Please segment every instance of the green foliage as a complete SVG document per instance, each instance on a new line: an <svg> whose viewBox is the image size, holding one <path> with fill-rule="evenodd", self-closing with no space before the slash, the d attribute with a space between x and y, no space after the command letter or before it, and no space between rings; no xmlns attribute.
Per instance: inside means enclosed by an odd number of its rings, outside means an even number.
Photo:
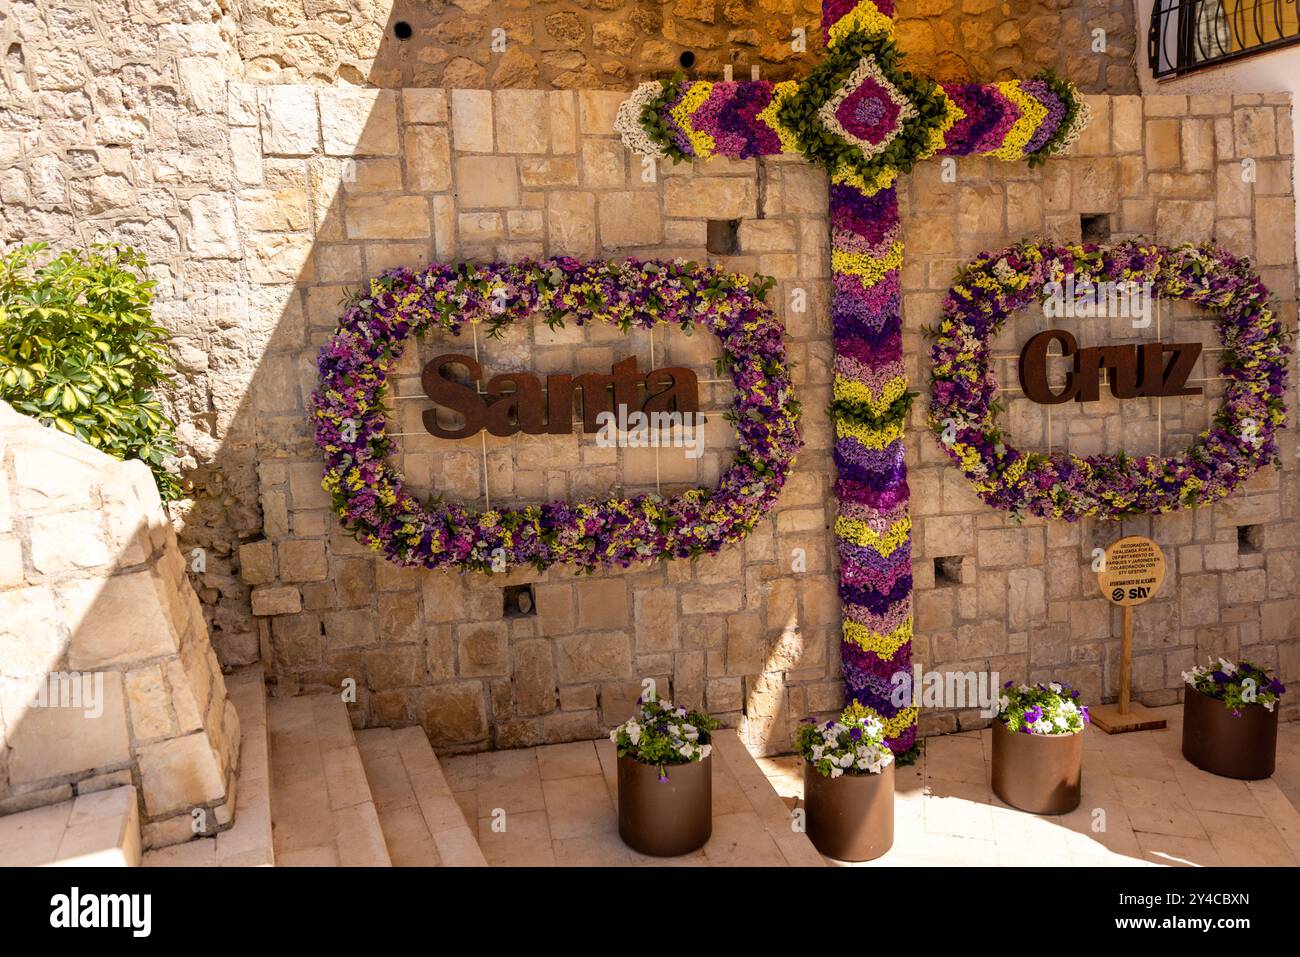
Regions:
<svg viewBox="0 0 1300 957"><path fill-rule="evenodd" d="M894 760L894 756L884 741L884 729L879 719L855 702L844 709L838 720L816 722L809 718L803 720L796 732L796 752L824 777L837 778L844 774L879 774Z"/></svg>
<svg viewBox="0 0 1300 957"><path fill-rule="evenodd" d="M1182 674L1184 681L1205 695L1223 702L1225 707L1235 716L1240 716L1243 708L1253 705L1260 705L1273 712L1286 687L1276 677L1265 669L1244 660L1234 663L1220 657L1216 662L1212 661L1208 666L1197 666Z"/></svg>
<svg viewBox="0 0 1300 957"><path fill-rule="evenodd" d="M1036 75L1034 79L1045 82L1065 106L1066 111L1054 132L1036 151L1027 157L1028 167L1033 168L1043 165L1050 157L1063 150L1062 141L1073 132L1082 103L1078 91L1071 83L1058 77L1052 69L1048 68Z"/></svg>
<svg viewBox="0 0 1300 957"><path fill-rule="evenodd" d="M898 767L905 767L914 765L921 759L923 752L923 739L918 739L908 750L895 754L895 762Z"/></svg>
<svg viewBox="0 0 1300 957"><path fill-rule="evenodd" d="M885 169L894 169L903 174L910 172L918 158L925 155L930 146L932 132L942 126L947 114L946 102L936 92L936 83L928 78L915 76L900 69L903 56L891 38L861 32L846 37L827 52L825 58L800 85L796 93L782 101L778 109L779 121L796 136L801 151L808 160L830 171L843 168L853 171L869 183ZM827 128L817 113L866 57L873 57L881 70L900 93L912 102L916 114L902 121L897 134L882 151L868 158L859 146L844 139Z"/></svg>
<svg viewBox="0 0 1300 957"><path fill-rule="evenodd" d="M1007 682L1000 695L996 717L1003 722L1010 731L1043 735L1079 734L1090 719L1087 706L1078 704L1079 692L1064 682L1036 683L1033 687L1026 684L1015 686Z"/></svg>
<svg viewBox="0 0 1300 957"><path fill-rule="evenodd" d="M660 779L668 779L667 766L703 760L711 754L710 733L720 727L720 722L705 713L674 705L651 694L638 698L638 713L612 731L610 737L620 757L629 757L641 763L658 766Z"/></svg>
<svg viewBox="0 0 1300 957"><path fill-rule="evenodd" d="M64 251L43 267L33 260L49 247L42 242L17 248L0 259L0 398L44 424L76 437L119 459L139 459L151 467L164 501L180 497L179 478L164 465L176 453L172 424L164 415L154 389L166 381L171 360L166 344L169 332L151 320L152 281L145 278L146 260L129 247L99 244L86 249Z"/></svg>
<svg viewBox="0 0 1300 957"><path fill-rule="evenodd" d="M684 74L679 71L670 78L661 79L661 92L643 107L640 117L641 125L651 141L659 145L672 160L674 165L684 161L690 162L692 157L683 152L676 143L664 115L668 105L676 99L685 80Z"/></svg>

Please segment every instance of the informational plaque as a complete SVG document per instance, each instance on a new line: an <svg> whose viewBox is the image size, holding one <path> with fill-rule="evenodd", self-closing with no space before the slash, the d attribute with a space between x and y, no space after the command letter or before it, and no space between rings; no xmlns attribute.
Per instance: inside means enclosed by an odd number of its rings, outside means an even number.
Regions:
<svg viewBox="0 0 1300 957"><path fill-rule="evenodd" d="M1104 562L1097 572L1100 590L1107 600L1123 608L1120 684L1120 699L1117 704L1096 706L1090 712L1093 724L1105 732L1112 733L1163 728L1167 723L1144 706L1130 701L1130 683L1132 652L1133 607L1145 603L1156 594L1164 580L1166 567L1163 552L1153 540L1140 536L1129 536L1118 540L1105 550Z"/></svg>
<svg viewBox="0 0 1300 957"><path fill-rule="evenodd" d="M1151 539L1139 536L1130 536L1118 540L1106 549L1103 569L1098 572L1098 582L1102 592L1112 603L1123 606L1139 605L1149 600L1161 586L1165 575L1165 559L1159 546Z"/></svg>

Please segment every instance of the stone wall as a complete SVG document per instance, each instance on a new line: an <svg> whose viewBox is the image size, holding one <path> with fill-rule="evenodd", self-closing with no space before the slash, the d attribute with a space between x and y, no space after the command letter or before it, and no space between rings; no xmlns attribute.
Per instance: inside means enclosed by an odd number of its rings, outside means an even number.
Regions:
<svg viewBox="0 0 1300 957"><path fill-rule="evenodd" d="M233 120L268 148L237 202L253 273L292 287L285 316L254 380L248 413L255 416L266 539L241 546L240 563L282 691L359 683L358 723L422 723L438 747L460 749L595 737L623 717L646 676L668 683L675 699L720 713L758 750L786 749L799 716L831 710L840 700L826 408L831 394L825 177L796 158L658 166L650 182L611 132L619 92L314 90L300 86L232 87ZM319 484L321 468L305 419L317 350L337 322L344 289L389 266L436 259L651 255L703 258L709 220L738 220L738 255L709 257L736 271L769 273L780 281L771 295L787 326L807 445L775 512L744 543L710 559L580 577L562 569L497 577L397 570L340 532ZM1300 667L1299 520L1295 430L1285 433L1282 471L1265 471L1241 494L1207 509L1116 524L1017 522L982 505L927 432L919 402L908 435L915 526L916 661L934 670L996 670L1006 679L1063 677L1094 700L1117 693L1118 614L1097 594L1090 553L1125 533L1151 534L1166 550L1171 570L1161 595L1137 611L1136 694L1150 705L1177 701L1181 670L1209 654L1247 655L1294 677ZM1293 216L1284 97L1199 98L1093 97L1096 121L1071 154L1036 171L983 159L923 164L904 187L906 353L914 386L924 386L924 326L934 321L955 268L968 257L1029 235L1079 239L1082 217L1107 217L1113 237L1149 235L1165 242L1212 238L1255 258L1294 329L1295 269L1287 225ZM712 417L706 456L695 465L667 449L652 463L643 452L600 449L587 438L433 440L421 430L420 359L442 351L475 351L489 371L594 372L627 355L693 365L710 380L711 344L672 331L649 337L538 328L488 343L432 338L406 357L392 388L400 463L417 487L478 503L533 501L649 486L712 481L727 459L728 432ZM1204 400L1167 400L1162 410L1105 402L1056 419L1054 441L1079 451L1172 449L1207 422L1220 386L1210 380ZM1041 408L1008 396L1011 433L1028 446L1052 442ZM1162 331L1080 323L1081 342L1131 340ZM532 583L537 615L507 616L503 587ZM952 710L925 713L924 731L950 730L979 718ZM1162 314L1164 336L1203 337L1206 325ZM301 249L296 275L265 250ZM724 408L726 385L709 385L704 408ZM1241 183L1240 157L1256 160L1257 183ZM790 308L798 289L810 299L806 313Z"/></svg>
<svg viewBox="0 0 1300 957"><path fill-rule="evenodd" d="M184 545L207 550L207 571L197 580L216 647L226 663L249 663L258 657L256 634L249 619L247 591L232 572L234 548L260 528L253 450L246 424L236 416L253 367L279 316L277 304L259 302L246 282L231 195L238 178L226 116L225 76L238 71L233 20L218 0L127 0L112 7L89 3L11 3L0 14L0 43L7 54L0 66L0 245L44 240L58 246L113 240L132 244L149 258L157 318L173 331L177 373L168 400L182 450L180 461L189 500L181 509Z"/></svg>
<svg viewBox="0 0 1300 957"><path fill-rule="evenodd" d="M795 158L668 168L646 184L609 129L621 92L549 90L441 91L451 59L417 77L394 51L396 73L370 75L395 48L387 33L349 70L257 73L250 34L267 31L284 53L313 45L319 23L360 24L351 7L241 5L238 15L215 2L125 0L119 14L84 4L11 4L0 24L6 51L0 131L0 241L128 239L154 262L160 317L175 331L179 370L173 402L192 499L178 513L184 551L204 547L206 570L192 573L222 663L268 660L286 690L358 679L357 723L421 721L440 746L465 748L594 735L617 716L639 676L668 677L681 697L742 721L755 748L780 749L798 715L830 708L839 697L825 408L829 378L825 180ZM397 572L337 532L318 485L320 466L303 419L316 350L336 320L341 289L386 266L436 258L704 253L706 221L739 219L740 255L719 261L775 274L804 406L808 447L776 514L742 546L712 560L577 580L559 570L537 578L538 616L506 619L499 580ZM930 667L994 667L1008 676L1066 673L1094 695L1115 693L1116 619L1096 595L1083 558L1125 529L1152 528L1175 564L1162 596L1139 611L1138 690L1152 704L1175 698L1180 667L1209 651L1242 651L1297 676L1295 431L1284 437L1284 471L1258 477L1247 494L1204 511L1115 526L1016 524L978 504L920 426L919 411L909 438L916 515L917 659ZM1151 234L1164 241L1211 236L1256 258L1294 324L1290 170L1291 107L1279 97L1096 97L1097 122L1071 156L1034 170L963 158L950 182L938 162L925 163L904 187L908 342L914 387L923 386L921 326L932 321L954 268L970 254L1033 234L1078 235L1081 214L1108 214L1114 235ZM1081 55L1072 44L1044 43L1043 7L987 8L967 0L899 21L904 47L950 52L981 78L1035 68L1034 51ZM654 469L625 451L612 463L580 444L538 448L487 447L487 487L495 502L576 493L586 483L650 484ZM566 336L513 342L488 358L506 367L596 372L626 346L649 359L649 344ZM483 450L405 435L410 473L469 499L482 495ZM552 48L544 17L566 10L580 16L582 50L601 20L631 20L631 8L529 6L538 54ZM1084 450L1119 437L1119 409L1102 407L1097 422L1058 423L1052 434ZM659 463L661 484L714 475L728 445L715 433L699 472ZM705 346L666 334L654 347L707 369ZM979 59L961 43L985 13L1000 25ZM1012 403L1015 428L1047 443L1047 423ZM629 61L625 81L597 66L596 83L622 86L660 68ZM451 6L436 21L487 24L485 11ZM961 557L955 582L933 583L934 559ZM472 41L457 46L496 84L487 51ZM1121 91L1129 81L1099 58L1095 81ZM1090 25L1102 10L1068 8L1051 16ZM971 715L929 714L926 730L945 730ZM1259 177L1247 188L1236 174L1242 157L1257 160ZM300 84L225 82L248 71L249 77L304 79ZM810 296L806 314L787 309L796 287ZM704 32L734 29L721 7ZM365 14L376 25L399 14L386 5ZM808 64L791 60L763 70L802 73ZM537 85L560 83L539 58ZM790 568L793 549L804 549L806 571ZM404 90L347 86L413 82ZM1108 28L1108 51L1129 48ZM1155 441L1146 408L1141 441ZM347 59L325 49L322 64Z"/></svg>
<svg viewBox="0 0 1300 957"><path fill-rule="evenodd" d="M434 86L466 88L627 88L642 79L668 75L678 69L682 52L694 53L693 75L719 79L728 64L746 78L755 64L765 78L784 79L805 74L820 53L820 0L514 0L494 3L482 0L253 0L241 4L239 49L248 81L269 83L336 82L392 88ZM910 55L909 68L944 80L1013 78L1050 66L1091 92L1135 92L1133 5L1121 0L899 0L898 25L899 46ZM398 39L398 23L410 27L409 39ZM803 31L803 48L794 42L796 29ZM1094 31L1104 31L1104 45Z"/></svg>
<svg viewBox="0 0 1300 957"><path fill-rule="evenodd" d="M184 546L205 548L208 570L194 577L217 652L225 665L252 663L260 653L246 586L235 573L235 551L262 532L252 421L241 413L257 358L265 352L289 303L284 285L266 281L267 269L290 281L309 250L295 243L303 209L283 211L285 230L248 229L235 208L237 190L293 179L296 158L278 158L263 169L257 127L228 121L226 79L316 84L630 87L634 80L669 71L687 48L698 54L697 75L718 77L727 61L744 77L753 62L771 79L804 74L819 54L818 3L775 0L758 4L597 0L581 3L463 0L458 4L380 0L261 0L235 5L223 0L123 0L111 8L84 0L23 0L0 10L0 85L0 244L44 240L60 245L118 238L147 254L156 286L156 314L173 332L178 375L167 399L178 426L187 501L172 508ZM1131 90L1132 32L1127 5L977 0L926 0L900 16L899 37L918 70L946 78L1022 75L1050 62L1089 89ZM807 27L808 50L798 55L784 41L792 23ZM1095 55L1083 39L1095 25L1107 30L1107 52ZM505 53L493 53L489 43L497 12L508 41ZM416 31L406 43L396 40L393 26L403 18ZM638 33L629 45L619 39L631 24Z"/></svg>
<svg viewBox="0 0 1300 957"><path fill-rule="evenodd" d="M145 847L175 843L193 837L197 808L209 834L231 823L239 745L239 725L175 536L162 510L151 471L140 462L121 463L69 436L43 426L0 401L0 814L60 802L75 795L133 783L139 796Z"/></svg>
<svg viewBox="0 0 1300 957"><path fill-rule="evenodd" d="M1163 549L1169 566L1165 584L1155 599L1135 609L1134 691L1145 704L1160 705L1178 701L1183 670L1211 655L1241 656L1295 676L1300 672L1300 476L1297 466L1296 372L1293 361L1289 427L1281 436L1281 468L1264 470L1233 495L1212 506L1118 523L1027 521L1020 525L983 505L932 438L911 436L914 460L909 476L916 533L914 546L916 657L931 666L955 669L991 667L1009 678L1065 677L1092 699L1117 695L1120 610L1101 599L1090 564L1092 551L1126 534L1150 535ZM945 185L933 164L911 177L904 222L908 261L904 271L905 348L912 382L923 387L925 346L920 330L937 316L954 269L963 258L1030 236L1081 239L1081 215L1105 214L1112 238L1147 237L1166 244L1213 241L1253 261L1276 298L1293 341L1296 327L1296 273L1293 234L1291 103L1288 94L1222 96L1091 97L1095 120L1068 156L1032 171L979 160L959 162L957 182ZM1013 441L1029 447L1063 446L1079 453L1177 451L1207 424L1221 394L1215 354L1203 353L1194 375L1206 396L1164 401L1108 399L1059 413L1051 426L1044 409L1016 396L1015 359L1004 359L998 371L1007 406L1006 426ZM1209 322L1163 303L1150 329L1135 330L1130 319L1048 319L1026 315L994 348L1012 358L1032 333L1051 326L1070 329L1084 346L1154 340L1218 344ZM973 714L922 714L923 731L948 730L979 719ZM934 581L935 560L950 555L962 558L957 581ZM1243 160L1254 160L1256 181L1243 181Z"/></svg>

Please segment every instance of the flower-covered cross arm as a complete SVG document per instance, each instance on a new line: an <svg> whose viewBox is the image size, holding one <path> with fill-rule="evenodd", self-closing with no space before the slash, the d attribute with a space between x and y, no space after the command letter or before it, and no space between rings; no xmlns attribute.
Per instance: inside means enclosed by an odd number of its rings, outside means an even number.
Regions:
<svg viewBox="0 0 1300 957"><path fill-rule="evenodd" d="M891 0L826 0L823 17L826 56L802 80L725 82L676 78L642 84L622 106L615 126L632 152L679 161L717 157L744 159L781 153L799 153L839 178L869 190L886 187L920 160L937 155L982 155L1034 165L1070 146L1089 119L1089 109L1075 88L1048 72L1033 79L942 85L902 70L903 53L895 46Z"/></svg>
<svg viewBox="0 0 1300 957"><path fill-rule="evenodd" d="M988 84L948 84L941 89L960 115L945 134L944 146L937 153L948 156L981 155L1014 162L1027 160L1031 166L1039 165L1049 157L1062 152L1074 143L1091 118L1091 111L1075 87L1049 71L1029 80L1011 80Z"/></svg>
<svg viewBox="0 0 1300 957"><path fill-rule="evenodd" d="M721 157L744 159L798 150L791 132L782 128L778 115L781 102L798 88L797 80L776 84L766 81L716 82L675 78L641 84L620 108L615 127L630 150L640 155L665 157L676 161Z"/></svg>

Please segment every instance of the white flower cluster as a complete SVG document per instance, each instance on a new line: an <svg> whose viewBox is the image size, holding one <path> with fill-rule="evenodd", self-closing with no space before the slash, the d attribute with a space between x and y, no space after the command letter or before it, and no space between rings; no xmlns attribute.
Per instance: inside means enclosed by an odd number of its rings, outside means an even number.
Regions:
<svg viewBox="0 0 1300 957"><path fill-rule="evenodd" d="M818 726L805 756L814 764L829 762L829 777L837 778L850 771L856 773L879 773L895 759L892 751L882 743L883 727L877 719L870 719L862 726L831 722ZM860 737L855 739L851 736L854 730L860 730Z"/></svg>
<svg viewBox="0 0 1300 957"><path fill-rule="evenodd" d="M1182 671L1181 676L1185 683L1195 685L1198 679L1211 675L1213 670L1209 665L1194 666L1190 671ZM1237 665L1219 656L1220 671L1229 676L1235 676L1237 669Z"/></svg>
<svg viewBox="0 0 1300 957"><path fill-rule="evenodd" d="M1048 155L1058 155L1069 149L1078 139L1093 117L1093 111L1085 100L1079 98L1075 114L1064 135L1054 143Z"/></svg>
<svg viewBox="0 0 1300 957"><path fill-rule="evenodd" d="M999 696L995 717L1003 718L1013 707L1017 707L1024 716L1023 729L1033 734L1046 735L1071 734L1080 730L1087 719L1086 713L1067 692L1064 686L1054 681L1046 684L1046 689L1058 697L1054 700L1025 707L1023 702L1013 700L1005 692ZM1036 690L1027 684L1020 684L1016 690L1019 694L1027 694Z"/></svg>
<svg viewBox="0 0 1300 957"><path fill-rule="evenodd" d="M1241 706L1258 704L1270 712L1274 711L1285 688L1264 671L1247 662L1233 663L1219 656L1217 668L1212 659L1207 665L1195 666L1190 670L1182 672L1182 679L1190 686L1203 694L1222 701L1235 714L1239 714Z"/></svg>
<svg viewBox="0 0 1300 957"><path fill-rule="evenodd" d="M690 713L687 708L673 705L669 700L652 699L642 704L639 713L611 731L609 740L616 745L627 744L636 749L652 727L651 733L665 737L669 747L686 761L702 760L710 756L713 748L712 744L700 742L701 730L687 720ZM663 731L657 730L660 724L664 725ZM626 736L625 741L621 740L621 734Z"/></svg>
<svg viewBox="0 0 1300 957"><path fill-rule="evenodd" d="M650 138L641 124L641 115L645 106L658 96L662 88L659 82L651 81L639 85L633 92L619 107L614 125L615 131L619 133L626 148L637 155L648 156L667 157L667 152Z"/></svg>

